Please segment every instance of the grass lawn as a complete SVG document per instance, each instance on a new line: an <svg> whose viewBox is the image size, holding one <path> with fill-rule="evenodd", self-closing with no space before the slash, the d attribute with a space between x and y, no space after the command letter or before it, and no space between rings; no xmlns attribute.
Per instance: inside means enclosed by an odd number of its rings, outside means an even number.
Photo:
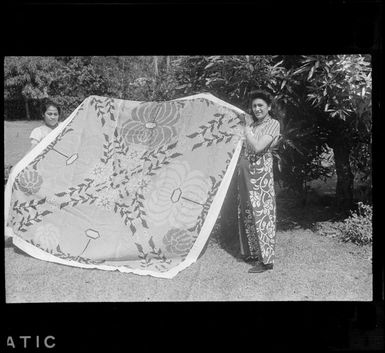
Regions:
<svg viewBox="0 0 385 353"><path fill-rule="evenodd" d="M40 121L14 121L16 122L4 121L4 165L13 165L16 163L28 152L31 145L29 140L29 136L33 129L41 125L43 123Z"/></svg>
<svg viewBox="0 0 385 353"><path fill-rule="evenodd" d="M359 247L350 243L341 243L336 238L321 236L313 230L312 223L332 217L333 211L326 206L312 205L302 208L298 206L277 189L277 235L276 258L274 270L259 274L250 274L246 272L250 266L239 259L236 235L236 217L231 187L222 210L222 216L215 226L206 249L197 262L179 274L172 280L97 270L88 270L51 263L32 258L16 248L10 243L6 244L5 259L6 301L10 303L19 302L75 302L116 301L272 301L323 301L372 301L372 277L371 246ZM23 157L30 147L28 136L34 127L39 126L42 122L5 122L5 164L14 164ZM335 178L326 183L315 181L312 186L320 193L333 193L335 186Z"/></svg>

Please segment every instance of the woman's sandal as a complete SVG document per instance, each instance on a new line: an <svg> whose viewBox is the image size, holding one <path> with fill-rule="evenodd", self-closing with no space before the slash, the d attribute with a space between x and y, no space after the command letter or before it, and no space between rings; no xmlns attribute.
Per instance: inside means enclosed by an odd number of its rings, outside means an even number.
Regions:
<svg viewBox="0 0 385 353"><path fill-rule="evenodd" d="M248 273L259 273L264 272L268 270L272 270L273 268L273 264L265 264L258 262L260 263L256 263L253 267L248 270Z"/></svg>

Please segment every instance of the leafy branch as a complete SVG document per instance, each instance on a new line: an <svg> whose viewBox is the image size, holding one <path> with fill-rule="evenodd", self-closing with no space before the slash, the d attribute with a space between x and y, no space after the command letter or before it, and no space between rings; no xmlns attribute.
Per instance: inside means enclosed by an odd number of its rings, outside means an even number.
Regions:
<svg viewBox="0 0 385 353"><path fill-rule="evenodd" d="M183 154L177 152L170 154L170 150L176 147L177 142L171 144L166 146L162 146L154 150L147 152L140 158L150 162L150 164L147 171L146 170L146 174L151 176L156 174L153 171L160 169L162 166L170 164L170 160L178 157ZM160 155L164 156L162 160L159 159Z"/></svg>
<svg viewBox="0 0 385 353"><path fill-rule="evenodd" d="M167 145L163 145L155 149L146 151L141 158L142 159L145 161L149 161L149 162L153 159L157 159L160 154L165 155L166 155L166 152L170 150L175 148L177 144L177 142L174 142L174 143Z"/></svg>
<svg viewBox="0 0 385 353"><path fill-rule="evenodd" d="M19 225L18 230L24 232L28 230L24 227L27 227L31 226L35 223L38 223L42 221L43 217L47 215L52 213L52 212L48 210L44 210L44 211L40 213L37 210L35 215L28 214L27 217L23 216L19 223Z"/></svg>
<svg viewBox="0 0 385 353"><path fill-rule="evenodd" d="M115 213L119 213L121 217L122 217L125 224L126 225L130 224L130 229L134 235L135 231L136 233L136 228L133 224L133 220L134 220L132 206L124 204L124 203L115 202L114 211Z"/></svg>
<svg viewBox="0 0 385 353"><path fill-rule="evenodd" d="M143 227L148 229L148 226L146 220L142 217L147 215L144 209L143 200L144 202L144 196L140 193L137 191L135 192L135 196L133 200L131 205L134 206L133 212L137 212L137 219L138 217L141 221Z"/></svg>
<svg viewBox="0 0 385 353"><path fill-rule="evenodd" d="M80 263L89 264L100 264L105 262L105 260L94 260L87 258L83 258L85 257L71 255L68 253L64 253L61 249L59 245L58 245L56 249L56 252L52 254L62 259L75 261Z"/></svg>
<svg viewBox="0 0 385 353"><path fill-rule="evenodd" d="M156 249L154 242L152 237L151 236L148 243L152 250L150 253L151 254L152 254L154 259L158 260L162 263L165 263L170 264L171 262L171 260L166 258L166 257L160 248Z"/></svg>
<svg viewBox="0 0 385 353"><path fill-rule="evenodd" d="M127 155L129 149L127 145L125 144L123 139L121 135L119 135L117 127L114 131L114 135L115 139L114 138L115 147L115 151L119 154Z"/></svg>
<svg viewBox="0 0 385 353"><path fill-rule="evenodd" d="M225 143L229 143L233 136L225 131L221 131L220 128L224 124L224 120L225 114L217 113L213 115L220 118L219 119L215 119L208 121L208 125L200 125L199 130L187 136L187 137L192 139L198 136L204 140L193 145L192 150L204 146L208 147L214 144L220 143L225 140ZM218 133L213 133L214 129L216 129ZM235 119L231 119L232 122Z"/></svg>
<svg viewBox="0 0 385 353"><path fill-rule="evenodd" d="M21 215L22 215L23 210L25 212L29 212L30 207L36 211L37 211L37 206L44 204L46 202L46 198L42 198L44 199L36 200L32 200L28 202L24 202L19 204L17 199L13 205L13 210L14 210Z"/></svg>
<svg viewBox="0 0 385 353"><path fill-rule="evenodd" d="M149 255L149 254L144 252L143 249L142 245L138 243L133 243L135 244L137 248L139 253L138 257L142 260L141 263L141 267L148 267L152 265L153 265L152 260L152 259Z"/></svg>
<svg viewBox="0 0 385 353"><path fill-rule="evenodd" d="M74 187L70 187L67 192L62 192L54 194L58 197L63 197L66 195L72 196L75 193L79 194L82 192L86 192L91 186L94 181L94 180L87 178L86 177L85 182L84 182Z"/></svg>
<svg viewBox="0 0 385 353"><path fill-rule="evenodd" d="M89 202L90 205L94 203L97 199L98 198L90 194L86 193L86 196L78 195L77 194L78 198L72 197L71 197L69 201L64 202L60 204L60 209L64 208L65 207L70 206L74 207L78 205L79 203L84 204L88 202Z"/></svg>
<svg viewBox="0 0 385 353"><path fill-rule="evenodd" d="M108 113L109 118L111 121L115 121L115 118L113 113L114 107L112 98L106 98L103 100L99 98L93 97L92 97L90 101L90 105L95 107L94 108L95 110L98 118L100 118L102 123L102 126L104 126L106 121L105 117Z"/></svg>
<svg viewBox="0 0 385 353"><path fill-rule="evenodd" d="M113 143L109 141L109 136L106 134L104 134L104 135L106 142L103 146L104 150L103 154L105 158L101 158L101 161L106 164L111 159L113 155L114 149Z"/></svg>

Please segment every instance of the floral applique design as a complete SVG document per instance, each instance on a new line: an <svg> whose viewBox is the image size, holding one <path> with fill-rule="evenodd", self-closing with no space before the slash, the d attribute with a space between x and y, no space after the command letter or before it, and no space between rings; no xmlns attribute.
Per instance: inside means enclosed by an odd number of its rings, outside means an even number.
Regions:
<svg viewBox="0 0 385 353"><path fill-rule="evenodd" d="M202 207L207 199L210 188L209 183L201 171L191 169L187 161L176 161L160 173L158 178L153 184L153 190L148 200L147 207L150 219L156 224L162 224L168 221L173 227L183 226L187 227L191 226L195 223L198 216L202 212Z"/></svg>
<svg viewBox="0 0 385 353"><path fill-rule="evenodd" d="M146 145L152 149L169 143L177 135L177 124L180 118L180 115L177 104L170 102L163 102L161 103L144 103L133 109L130 120L124 123L121 130L121 134L124 138L127 144L135 144Z"/></svg>
<svg viewBox="0 0 385 353"><path fill-rule="evenodd" d="M39 191L41 186L43 182L43 178L42 177L37 171L33 169L27 168L21 172L17 178L17 183L21 191L27 195L31 195L35 194Z"/></svg>

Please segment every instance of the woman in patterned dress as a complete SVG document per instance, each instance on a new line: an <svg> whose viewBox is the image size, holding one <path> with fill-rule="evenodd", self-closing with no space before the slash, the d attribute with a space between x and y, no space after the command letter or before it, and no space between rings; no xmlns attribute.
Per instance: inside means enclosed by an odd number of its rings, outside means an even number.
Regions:
<svg viewBox="0 0 385 353"><path fill-rule="evenodd" d="M254 266L247 272L254 273L263 272L273 268L275 249L276 215L275 196L273 174L273 159L270 149L278 139L280 131L279 121L271 118L270 113L272 101L271 95L265 91L259 90L251 93L250 98L253 122L243 126L243 132L244 144L239 162L238 177L238 190L239 194L238 213L239 236L241 252L246 262L251 262Z"/></svg>

